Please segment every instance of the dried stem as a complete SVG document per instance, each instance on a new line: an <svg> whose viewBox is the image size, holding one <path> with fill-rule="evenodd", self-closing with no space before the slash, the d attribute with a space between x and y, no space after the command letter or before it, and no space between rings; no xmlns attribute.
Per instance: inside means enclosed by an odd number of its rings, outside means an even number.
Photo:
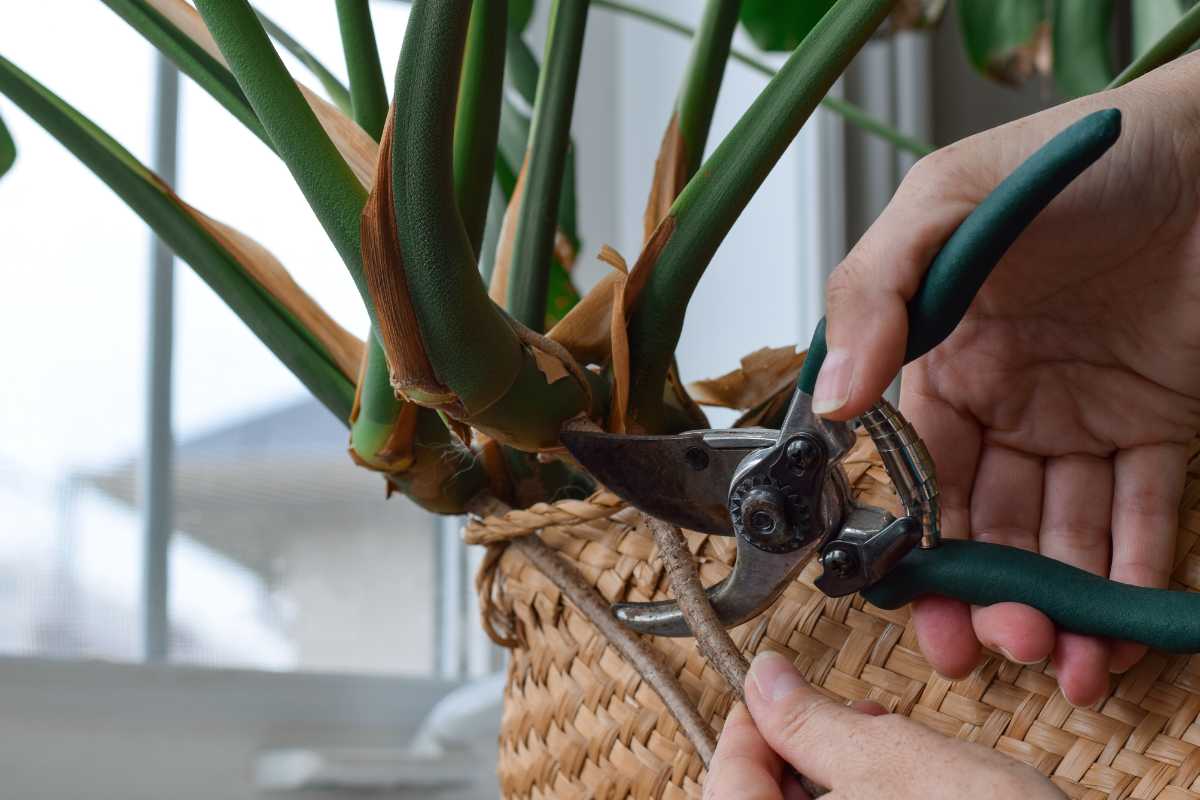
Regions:
<svg viewBox="0 0 1200 800"><path fill-rule="evenodd" d="M711 760L715 747L715 738L711 729L689 698L676 677L657 652L645 641L613 616L608 603L583 577L577 570L534 533L512 539L510 545L516 548L561 591L638 673L643 680L653 689L676 720L706 766ZM508 510L505 505L491 496L482 495L469 502L470 513L485 516L502 513Z"/></svg>
<svg viewBox="0 0 1200 800"><path fill-rule="evenodd" d="M604 599L565 559L532 534L513 540L512 544L558 587L654 690L677 721L707 767L715 750L715 738L710 728L686 694L676 677L657 652L646 642L617 620Z"/></svg>
<svg viewBox="0 0 1200 800"><path fill-rule="evenodd" d="M676 601L686 622L691 630L701 653L725 679L741 702L745 703L744 686L748 670L748 663L717 616L702 585L696 565L680 528L648 515L643 515L653 535ZM795 776L809 795L816 798L827 791L796 771Z"/></svg>
<svg viewBox="0 0 1200 800"><path fill-rule="evenodd" d="M738 698L744 702L744 684L748 669L748 663L717 616L702 585L697 567L680 528L648 515L644 515L655 541L676 601L686 622L693 633L700 652L728 683Z"/></svg>

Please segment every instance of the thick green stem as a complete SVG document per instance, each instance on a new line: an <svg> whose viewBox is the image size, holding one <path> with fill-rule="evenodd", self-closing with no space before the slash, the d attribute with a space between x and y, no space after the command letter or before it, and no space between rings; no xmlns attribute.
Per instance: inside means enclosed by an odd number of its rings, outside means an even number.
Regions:
<svg viewBox="0 0 1200 800"><path fill-rule="evenodd" d="M375 314L363 273L360 246L360 219L366 200L366 192L322 127L270 42L253 9L245 0L197 0L197 7L243 91L270 138L351 274L370 313Z"/></svg>
<svg viewBox="0 0 1200 800"><path fill-rule="evenodd" d="M349 76L351 105L355 121L377 141L381 138L388 111L388 96L371 17L368 0L337 0L336 7L343 50Z"/></svg>
<svg viewBox="0 0 1200 800"><path fill-rule="evenodd" d="M570 137L570 127L588 9L588 0L556 0L552 7L544 69L540 71L529 144L524 197L518 212L508 289L508 308L514 318L532 330L541 332L545 324L547 288L551 257L557 226L557 216L563 173Z"/></svg>
<svg viewBox="0 0 1200 800"><path fill-rule="evenodd" d="M456 205L453 188L452 142L457 86L469 16L469 0L414 1L397 70L395 106L406 111L393 116L391 171L396 231L408 297L426 355L439 383L454 393L457 417L525 450L554 446L563 421L590 410L587 391L571 376L551 378L544 373L505 315L492 303L480 279L473 252ZM606 407L602 383L590 387L593 408ZM389 354L394 343L385 341Z"/></svg>
<svg viewBox="0 0 1200 800"><path fill-rule="evenodd" d="M732 37L738 22L741 0L708 0L701 22L693 41L693 45L677 107L679 131L683 141L685 157L685 177L690 178L701 163L727 61L730 53Z"/></svg>
<svg viewBox="0 0 1200 800"><path fill-rule="evenodd" d="M346 115L351 115L351 95L344 84L310 51L267 16L255 11L265 31L314 75L325 90L332 102Z"/></svg>
<svg viewBox="0 0 1200 800"><path fill-rule="evenodd" d="M906 135L853 104L836 98L825 97L820 104L832 112L844 117L847 121L887 141L902 150L921 156L931 153L935 148L931 145ZM594 6L616 13L623 14L684 36L691 37L695 35L695 29L647 9L617 0L592 0ZM731 58L768 77L773 77L777 71L759 59L740 50L732 49Z"/></svg>
<svg viewBox="0 0 1200 800"><path fill-rule="evenodd" d="M1130 64L1109 84L1107 88L1115 88L1130 82L1181 55L1200 40L1200 5L1196 5L1186 12L1166 34Z"/></svg>
<svg viewBox="0 0 1200 800"><path fill-rule="evenodd" d="M1 118L0 119L0 176L3 176L11 168L15 161L17 155L16 146L11 134Z"/></svg>
<svg viewBox="0 0 1200 800"><path fill-rule="evenodd" d="M502 94L508 17L507 0L473 0L458 96L454 128L454 186L459 210L473 252L479 256L485 226L497 153L497 144Z"/></svg>
<svg viewBox="0 0 1200 800"><path fill-rule="evenodd" d="M640 427L651 430L661 426L663 385L681 331L688 301L712 256L759 186L838 76L891 10L895 0L840 0L803 41L731 131L680 194L650 245L657 249L645 287L636 301L629 326L631 359L631 416Z"/></svg>

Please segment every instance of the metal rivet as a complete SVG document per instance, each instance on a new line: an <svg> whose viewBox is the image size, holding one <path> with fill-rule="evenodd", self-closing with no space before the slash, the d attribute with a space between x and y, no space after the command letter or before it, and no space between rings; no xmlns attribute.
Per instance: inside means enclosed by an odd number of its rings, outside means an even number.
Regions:
<svg viewBox="0 0 1200 800"><path fill-rule="evenodd" d="M708 454L703 448L697 447L690 447L685 452L684 456L687 463L693 470L700 471L706 469L709 464L709 458Z"/></svg>

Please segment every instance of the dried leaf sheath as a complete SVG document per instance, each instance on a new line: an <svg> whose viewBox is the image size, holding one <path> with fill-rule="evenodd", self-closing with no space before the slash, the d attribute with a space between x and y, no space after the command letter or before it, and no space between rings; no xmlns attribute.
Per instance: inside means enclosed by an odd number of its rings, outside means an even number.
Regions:
<svg viewBox="0 0 1200 800"><path fill-rule="evenodd" d="M375 303L380 340L387 357L393 388L420 404L441 407L455 402L455 395L438 380L428 357L410 296L393 213L394 202L390 164L393 111L389 113L379 151L382 162L362 215L361 232L364 275Z"/></svg>
<svg viewBox="0 0 1200 800"><path fill-rule="evenodd" d="M649 241L659 224L667 215L679 192L687 182L689 172L686 156L684 141L680 132L678 111L672 115L663 137L655 165L654 177L643 220L644 232L643 241Z"/></svg>

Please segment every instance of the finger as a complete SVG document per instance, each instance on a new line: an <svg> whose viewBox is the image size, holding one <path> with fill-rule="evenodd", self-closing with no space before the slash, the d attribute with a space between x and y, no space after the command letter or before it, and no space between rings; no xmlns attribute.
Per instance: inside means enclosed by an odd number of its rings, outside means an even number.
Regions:
<svg viewBox="0 0 1200 800"><path fill-rule="evenodd" d="M970 531L970 500L979 457L981 437L979 426L974 420L951 406L931 391L927 367L922 360L905 369L901 390L901 408L925 443L936 466L938 475L942 535L947 538L968 538ZM950 598L930 596L916 599L912 606L912 620L920 649L936 672L949 678L961 678L969 674L979 660L980 646L973 629L969 607L964 603Z"/></svg>
<svg viewBox="0 0 1200 800"><path fill-rule="evenodd" d="M828 352L815 386L813 410L843 420L862 413L881 396L902 365L907 333L907 301L916 293L922 278L937 251L986 190L966 194L970 180L957 180L952 184L944 180L954 157L943 152L927 158L911 170L881 215L832 274L826 292Z"/></svg>
<svg viewBox="0 0 1200 800"><path fill-rule="evenodd" d="M846 776L865 766L863 744L857 736L862 721L870 717L830 700L805 682L790 660L777 653L766 651L756 656L751 666L745 686L747 705L759 732L770 748L816 784L835 789Z"/></svg>
<svg viewBox="0 0 1200 800"><path fill-rule="evenodd" d="M1173 562L1178 519L1178 505L1182 496L1187 452L1182 444L1144 445L1117 453L1114 463L1114 486L1112 510L1112 561L1109 578L1125 583L1156 588L1166 588ZM1129 642L1115 644L1110 667L1115 671L1126 671L1146 653L1145 646Z"/></svg>
<svg viewBox="0 0 1200 800"><path fill-rule="evenodd" d="M1064 697L1075 707L1085 707L1093 705L1101 700L1109 689L1109 665L1111 645L1104 640L1063 631L1058 633L1051 662Z"/></svg>
<svg viewBox="0 0 1200 800"><path fill-rule="evenodd" d="M770 748L759 733L744 704L736 703L731 710L720 735L703 789L704 800L733 800L737 798L751 798L755 800L779 800L785 797L780 788L780 778L783 768L781 760Z"/></svg>
<svg viewBox="0 0 1200 800"><path fill-rule="evenodd" d="M1040 553L1101 576L1107 572L1110 558L1113 463L1108 459L1079 454L1052 458L1045 463L1044 504L1039 541ZM1061 632L1057 636L1051 661L1065 698L1075 706L1088 706L1098 702L1107 690L1110 655L1110 644L1102 639Z"/></svg>
<svg viewBox="0 0 1200 800"><path fill-rule="evenodd" d="M972 537L979 540L1036 551L1041 520L1044 476L1044 459L995 444L986 444L982 450L971 499ZM1054 626L1044 614L1028 606L1012 603L1000 603L989 607L972 609L972 619L976 635L984 645L1002 653L1008 658L1019 663L1035 663L1049 656L1054 647Z"/></svg>

